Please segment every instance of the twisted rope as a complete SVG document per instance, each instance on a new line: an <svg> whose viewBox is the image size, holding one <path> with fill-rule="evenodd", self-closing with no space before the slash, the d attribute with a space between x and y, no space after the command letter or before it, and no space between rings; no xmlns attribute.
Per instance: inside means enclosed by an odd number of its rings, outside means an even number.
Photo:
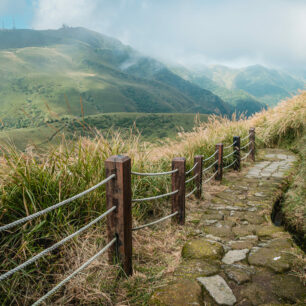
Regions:
<svg viewBox="0 0 306 306"><path fill-rule="evenodd" d="M236 141L232 143L232 144L225 147L223 148L226 149L230 148L236 144Z"/></svg>
<svg viewBox="0 0 306 306"><path fill-rule="evenodd" d="M104 253L106 251L116 242L116 238L112 239L107 245L92 257L80 267L71 274L66 278L63 280L51 290L46 294L34 303L32 306L36 306L41 304L44 301L50 296L55 293L55 292L69 281L77 274L83 270L89 265L98 257Z"/></svg>
<svg viewBox="0 0 306 306"><path fill-rule="evenodd" d="M187 175L193 171L196 167L198 164L198 162L196 162L192 168L185 173Z"/></svg>
<svg viewBox="0 0 306 306"><path fill-rule="evenodd" d="M250 138L248 137L252 134L248 134L248 135L241 139L240 141L244 141L245 139Z"/></svg>
<svg viewBox="0 0 306 306"><path fill-rule="evenodd" d="M206 172L208 170L214 166L214 165L218 163L218 160L215 161L215 162L203 170L202 173Z"/></svg>
<svg viewBox="0 0 306 306"><path fill-rule="evenodd" d="M139 202L152 200L161 198L172 195L178 193L179 190L178 190L164 194L151 197L146 198L132 199L132 202Z"/></svg>
<svg viewBox="0 0 306 306"><path fill-rule="evenodd" d="M222 168L225 169L229 168L236 163L236 158L232 163Z"/></svg>
<svg viewBox="0 0 306 306"><path fill-rule="evenodd" d="M234 151L227 155L222 158L225 159L229 157L235 153L236 152L238 151L236 150L234 150Z"/></svg>
<svg viewBox="0 0 306 306"><path fill-rule="evenodd" d="M252 152L252 148L243 158L240 159L242 160L246 159L250 154Z"/></svg>
<svg viewBox="0 0 306 306"><path fill-rule="evenodd" d="M215 176L218 172L218 170L215 172L214 172L212 176L206 180L205 179L204 184L208 182L215 177Z"/></svg>
<svg viewBox="0 0 306 306"><path fill-rule="evenodd" d="M209 160L215 156L218 152L218 150L216 150L211 156L203 160L203 162L205 162Z"/></svg>
<svg viewBox="0 0 306 306"><path fill-rule="evenodd" d="M49 212L64 205L73 201L83 196L92 191L105 184L116 176L115 174L110 175L110 176L99 183L88 189L70 198L56 204L45 209L28 216L8 224L0 227L0 232L11 228L17 225L24 223L33 219Z"/></svg>
<svg viewBox="0 0 306 306"><path fill-rule="evenodd" d="M185 196L185 198L187 198L193 194L197 189L197 187L195 187L192 191Z"/></svg>
<svg viewBox="0 0 306 306"><path fill-rule="evenodd" d="M157 176L166 175L174 173L178 171L178 169L177 169L170 171L166 172L154 173L145 173L133 172L132 170L131 174L135 175L144 176Z"/></svg>
<svg viewBox="0 0 306 306"><path fill-rule="evenodd" d="M244 146L239 149L242 150L249 146L250 145L252 141L251 141Z"/></svg>
<svg viewBox="0 0 306 306"><path fill-rule="evenodd" d="M27 266L33 263L48 253L54 250L65 243L84 231L94 224L101 220L102 219L117 208L114 206L108 210L85 226L79 229L79 230L63 239L55 244L36 255L22 264L16 267L11 270L0 276L0 281L4 280L5 279L18 271L23 269Z"/></svg>
<svg viewBox="0 0 306 306"><path fill-rule="evenodd" d="M189 179L185 181L186 184L193 180L194 179L200 174L198 173Z"/></svg>
<svg viewBox="0 0 306 306"><path fill-rule="evenodd" d="M175 212L162 218L147 224L146 224L133 228L132 231L135 231L143 228L148 227L152 225L156 224L165 220L174 216L178 214L178 211Z"/></svg>

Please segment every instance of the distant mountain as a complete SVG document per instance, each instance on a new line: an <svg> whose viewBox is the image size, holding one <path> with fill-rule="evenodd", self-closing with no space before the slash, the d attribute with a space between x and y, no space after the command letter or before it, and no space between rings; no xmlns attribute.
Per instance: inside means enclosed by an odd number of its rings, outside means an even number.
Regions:
<svg viewBox="0 0 306 306"><path fill-rule="evenodd" d="M221 98L226 102L232 105L237 114L243 113L247 115L250 115L261 110L266 107L266 105L258 101L255 97L243 90L235 89L229 89L225 87L225 84L220 85L212 79L210 79L211 75L208 76L200 70L188 70L187 68L180 66L171 66L170 69L175 73L180 76L184 79L189 81L195 84L204 89L208 90L212 92Z"/></svg>
<svg viewBox="0 0 306 306"><path fill-rule="evenodd" d="M270 69L259 65L255 65L240 69L235 69L218 65L213 66L202 67L196 71L199 74L208 78L218 85L229 90L242 90L252 96L258 101L266 104L272 107L282 100L287 98L297 93L299 89L305 89L305 81L300 76L296 76L286 72L274 69ZM220 95L225 101L224 96ZM214 93L218 94L215 90Z"/></svg>
<svg viewBox="0 0 306 306"><path fill-rule="evenodd" d="M47 30L43 31L29 30L0 30L0 118L5 126L20 127L34 126L57 116L80 116L111 112L191 113L204 113L231 114L233 108L211 92L183 79L169 70L165 65L153 59L143 56L133 49L117 40L83 28L64 28L57 30Z"/></svg>

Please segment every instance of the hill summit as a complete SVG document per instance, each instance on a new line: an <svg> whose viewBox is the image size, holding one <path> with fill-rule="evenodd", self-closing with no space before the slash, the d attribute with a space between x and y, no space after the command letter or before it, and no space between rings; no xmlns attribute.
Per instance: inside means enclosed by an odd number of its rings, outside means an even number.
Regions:
<svg viewBox="0 0 306 306"><path fill-rule="evenodd" d="M115 39L84 28L71 28L65 27L57 30L0 30L0 100L1 106L0 117L6 126L22 127L45 122L52 113L59 117L66 116L80 116L111 112L190 113L212 113L229 115L233 112L233 107L211 92L191 83L172 72L163 63L142 55L137 51Z"/></svg>

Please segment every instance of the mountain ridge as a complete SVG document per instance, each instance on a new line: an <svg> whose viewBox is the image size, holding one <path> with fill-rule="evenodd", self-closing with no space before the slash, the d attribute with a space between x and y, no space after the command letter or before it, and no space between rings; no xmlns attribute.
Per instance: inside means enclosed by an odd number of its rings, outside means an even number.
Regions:
<svg viewBox="0 0 306 306"><path fill-rule="evenodd" d="M271 106L275 106L278 102L298 93L298 90L305 88L305 80L286 71L269 68L258 64L240 68L232 68L221 65L215 65L199 67L193 71L198 75L207 77L218 85L229 90L241 90L251 96L259 102Z"/></svg>
<svg viewBox="0 0 306 306"><path fill-rule="evenodd" d="M13 127L24 126L25 119L24 113L27 112L33 122L38 121L46 121L51 113L61 116L65 115L82 116L81 109L88 115L104 112L137 112L168 113L172 112L183 113L215 113L225 115L231 115L233 108L211 92L186 81L175 75L163 64L151 58L142 55L131 47L123 45L119 40L82 28L63 28L58 30L10 30L0 31L0 69L1 73L0 98L1 103L0 118L8 124L11 120ZM151 69L140 71L145 67L139 66L139 61L151 62Z"/></svg>

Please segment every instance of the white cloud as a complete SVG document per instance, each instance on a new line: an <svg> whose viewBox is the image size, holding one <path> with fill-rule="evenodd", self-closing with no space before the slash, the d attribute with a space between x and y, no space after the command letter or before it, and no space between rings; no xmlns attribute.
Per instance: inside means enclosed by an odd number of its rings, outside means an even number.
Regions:
<svg viewBox="0 0 306 306"><path fill-rule="evenodd" d="M0 0L0 15L13 14L21 12L26 8L26 0Z"/></svg>
<svg viewBox="0 0 306 306"><path fill-rule="evenodd" d="M168 60L174 59L191 63L195 61L231 63L236 65L247 63L261 63L278 66L293 66L306 65L306 2L301 0L234 0L230 1L222 0L211 1L207 0L195 0L191 1L177 0L111 0L37 0L33 24L34 28L59 28L63 23L73 26L84 26L115 37L145 53Z"/></svg>

